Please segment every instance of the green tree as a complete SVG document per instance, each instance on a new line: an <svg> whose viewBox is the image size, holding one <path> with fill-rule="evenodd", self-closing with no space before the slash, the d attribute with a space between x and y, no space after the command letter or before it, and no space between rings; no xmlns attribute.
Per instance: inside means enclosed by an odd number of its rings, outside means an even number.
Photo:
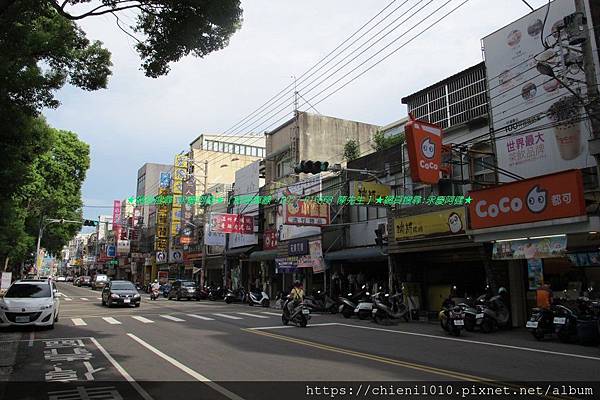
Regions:
<svg viewBox="0 0 600 400"><path fill-rule="evenodd" d="M359 144L355 139L349 139L344 146L344 150L343 157L346 161L351 161L356 159L360 157Z"/></svg>
<svg viewBox="0 0 600 400"><path fill-rule="evenodd" d="M375 151L380 151L385 149L399 144L404 143L404 135L400 134L388 137L386 137L382 131L379 131L374 134L372 142L373 142L372 147Z"/></svg>

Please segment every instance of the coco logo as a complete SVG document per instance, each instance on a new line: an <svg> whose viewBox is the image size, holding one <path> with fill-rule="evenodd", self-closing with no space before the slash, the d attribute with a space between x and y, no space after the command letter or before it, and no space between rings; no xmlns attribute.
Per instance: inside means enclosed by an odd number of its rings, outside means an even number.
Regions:
<svg viewBox="0 0 600 400"><path fill-rule="evenodd" d="M436 146L435 145L430 139L431 138L427 138L422 142L421 146L421 150L424 157L428 159L432 159L435 155Z"/></svg>
<svg viewBox="0 0 600 400"><path fill-rule="evenodd" d="M493 218L497 217L501 213L506 214L512 212L518 213L523 209L524 203L522 199L518 197L511 198L507 196L500 198L497 204L488 204L486 200L481 200L476 203L475 211L478 217L483 218L489 217ZM542 189L540 186L534 186L527 194L525 203L530 213L540 213L544 211L547 205L547 190Z"/></svg>

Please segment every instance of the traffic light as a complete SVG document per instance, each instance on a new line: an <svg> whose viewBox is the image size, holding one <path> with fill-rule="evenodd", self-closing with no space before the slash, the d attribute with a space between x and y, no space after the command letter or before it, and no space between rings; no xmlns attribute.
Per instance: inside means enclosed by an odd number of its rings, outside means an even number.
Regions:
<svg viewBox="0 0 600 400"><path fill-rule="evenodd" d="M94 220L87 220L87 219L83 221L83 226L91 226L95 227L98 226L99 222Z"/></svg>
<svg viewBox="0 0 600 400"><path fill-rule="evenodd" d="M298 173L316 174L327 171L329 167L329 163L326 161L320 161L302 160L294 169L295 173L300 174Z"/></svg>

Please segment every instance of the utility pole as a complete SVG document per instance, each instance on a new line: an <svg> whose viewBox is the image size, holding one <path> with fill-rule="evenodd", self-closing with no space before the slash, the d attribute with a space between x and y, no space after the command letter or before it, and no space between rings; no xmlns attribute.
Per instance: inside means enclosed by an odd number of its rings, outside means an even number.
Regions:
<svg viewBox="0 0 600 400"><path fill-rule="evenodd" d="M585 43L583 43L583 64L587 86L587 96L589 100L587 110L590 114L590 123L592 127L592 138L589 142L589 152L596 159L597 167L597 171L600 166L600 118L600 99L593 52L595 40L592 39L594 35L590 35L590 30L594 29L590 14L590 19L584 27L585 37ZM575 0L576 13L582 13L587 16L584 0Z"/></svg>
<svg viewBox="0 0 600 400"><path fill-rule="evenodd" d="M203 231L202 240L202 259L200 275L200 286L204 287L205 285L206 261L207 253L206 237L205 237L207 218L206 214L207 212L207 208L206 203L203 207L202 227ZM208 160L204 160L204 175L203 194L205 195L207 194L208 176Z"/></svg>
<svg viewBox="0 0 600 400"><path fill-rule="evenodd" d="M61 219L48 219L46 224L43 223L43 216L40 222L40 228L38 234L35 257L34 266L37 270L38 267L40 247L41 247L41 241L44 231L46 227L53 223L61 223L59 224L68 223L76 223L81 225L82 221L78 221Z"/></svg>

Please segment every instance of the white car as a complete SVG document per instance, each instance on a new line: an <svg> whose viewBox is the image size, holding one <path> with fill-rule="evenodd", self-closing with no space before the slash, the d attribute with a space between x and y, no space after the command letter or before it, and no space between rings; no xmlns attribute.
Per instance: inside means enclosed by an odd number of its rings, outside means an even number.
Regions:
<svg viewBox="0 0 600 400"><path fill-rule="evenodd" d="M58 296L58 291L54 283L49 280L35 280L23 280L14 282L9 288L3 298L0 298L0 327L17 326L45 326L51 329L54 328L54 323L58 321L60 302Z"/></svg>
<svg viewBox="0 0 600 400"><path fill-rule="evenodd" d="M65 282L66 281L66 277L62 276L59 276L57 279L57 281L61 282Z"/></svg>

